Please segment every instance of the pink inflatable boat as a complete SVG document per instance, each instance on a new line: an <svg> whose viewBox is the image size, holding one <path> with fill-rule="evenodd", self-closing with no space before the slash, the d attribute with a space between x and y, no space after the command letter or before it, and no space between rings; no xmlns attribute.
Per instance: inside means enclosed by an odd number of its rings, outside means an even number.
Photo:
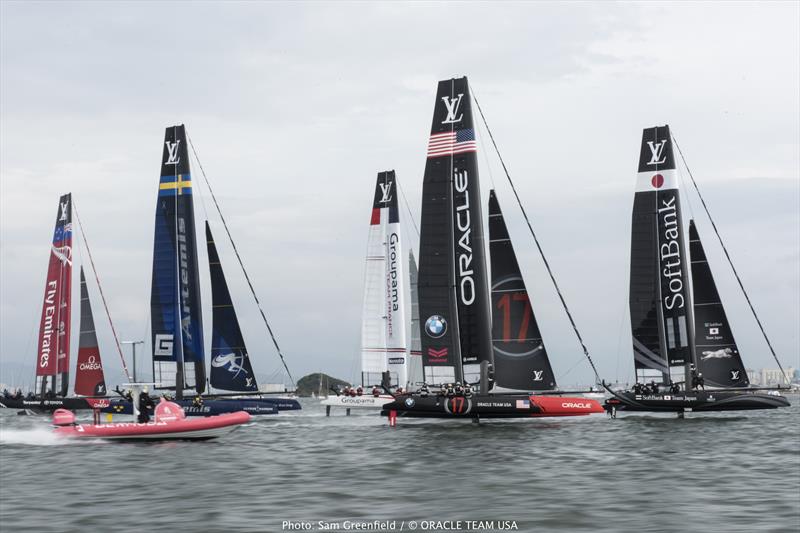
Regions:
<svg viewBox="0 0 800 533"><path fill-rule="evenodd" d="M124 440L205 440L219 437L232 431L251 420L251 416L246 412L242 411L207 417L200 417L188 419L180 406L162 398L155 410L154 421L143 423L125 422L101 424L76 424L74 412L64 409L59 409L54 412L53 423L56 427L55 432L59 435L71 438L82 438Z"/></svg>

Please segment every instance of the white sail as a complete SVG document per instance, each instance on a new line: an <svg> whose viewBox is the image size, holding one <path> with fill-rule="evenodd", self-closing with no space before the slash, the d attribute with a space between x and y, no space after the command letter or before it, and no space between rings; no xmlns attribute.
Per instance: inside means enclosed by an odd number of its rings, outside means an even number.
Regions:
<svg viewBox="0 0 800 533"><path fill-rule="evenodd" d="M406 311L405 306L407 283L404 265L403 242L401 232L394 171L378 173L368 239L364 296L362 312L362 386L380 385L382 372L389 371L392 385L405 387L408 379L407 369L408 359L406 337Z"/></svg>

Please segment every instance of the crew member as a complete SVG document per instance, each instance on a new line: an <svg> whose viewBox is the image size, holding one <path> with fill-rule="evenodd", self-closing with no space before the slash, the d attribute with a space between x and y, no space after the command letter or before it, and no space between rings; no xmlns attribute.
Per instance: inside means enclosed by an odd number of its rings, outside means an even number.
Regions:
<svg viewBox="0 0 800 533"><path fill-rule="evenodd" d="M149 409L154 408L154 403L151 397L149 396L147 387L145 387L139 396L139 403L138 407L139 413L137 420L138 423L146 423L150 421Z"/></svg>
<svg viewBox="0 0 800 533"><path fill-rule="evenodd" d="M704 387L704 378L702 372L699 372L697 375L697 386L702 389L705 390Z"/></svg>

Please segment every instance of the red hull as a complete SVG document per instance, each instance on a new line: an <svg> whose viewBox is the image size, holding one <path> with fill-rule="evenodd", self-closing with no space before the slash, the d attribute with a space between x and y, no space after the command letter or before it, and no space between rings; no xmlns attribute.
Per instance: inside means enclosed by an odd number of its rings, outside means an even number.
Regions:
<svg viewBox="0 0 800 533"><path fill-rule="evenodd" d="M605 412L601 404L595 400L582 397L532 396L530 398L532 403L535 403L542 412L530 415L536 417L578 416Z"/></svg>

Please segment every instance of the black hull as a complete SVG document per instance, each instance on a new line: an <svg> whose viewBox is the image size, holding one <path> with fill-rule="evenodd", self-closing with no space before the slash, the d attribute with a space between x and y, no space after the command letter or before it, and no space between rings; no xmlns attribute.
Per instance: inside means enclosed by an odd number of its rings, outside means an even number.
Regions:
<svg viewBox="0 0 800 533"><path fill-rule="evenodd" d="M526 394L475 394L471 398L455 397L407 395L399 396L394 402L384 405L381 412L382 416L389 416L421 418L462 418L471 419L494 418L516 418L581 416L604 411L597 401L581 397L537 396Z"/></svg>
<svg viewBox="0 0 800 533"><path fill-rule="evenodd" d="M606 400L604 407L606 411L669 412L702 412L771 409L790 406L789 401L783 396L752 391L699 391L679 392L678 393L638 394L629 391L623 392L613 392L614 396Z"/></svg>
<svg viewBox="0 0 800 533"><path fill-rule="evenodd" d="M50 413L61 408L67 409L72 411L77 410L91 410L92 407L86 398L73 398L67 397L44 400L38 399L27 400L29 399L0 398L0 408L6 408L30 411L36 413ZM110 398L94 398L95 401L103 401L110 402Z"/></svg>

